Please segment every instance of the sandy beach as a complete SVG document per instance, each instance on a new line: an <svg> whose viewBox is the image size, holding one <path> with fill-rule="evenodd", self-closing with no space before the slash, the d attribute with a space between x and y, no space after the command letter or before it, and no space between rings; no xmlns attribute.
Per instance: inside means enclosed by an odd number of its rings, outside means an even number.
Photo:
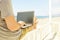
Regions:
<svg viewBox="0 0 60 40"><path fill-rule="evenodd" d="M60 17L54 17L53 19L52 17L52 21L50 25L49 23L49 19L47 18L38 19L39 23L38 21L37 28L36 29L29 32L24 36L22 40L46 40L53 39L53 37L55 33L57 33L55 38L54 39L55 40L59 39L58 40L60 39L60 27L59 23L55 23L58 22L60 22Z"/></svg>
<svg viewBox="0 0 60 40"><path fill-rule="evenodd" d="M52 20L52 22L59 22L60 24L60 17L53 17Z"/></svg>

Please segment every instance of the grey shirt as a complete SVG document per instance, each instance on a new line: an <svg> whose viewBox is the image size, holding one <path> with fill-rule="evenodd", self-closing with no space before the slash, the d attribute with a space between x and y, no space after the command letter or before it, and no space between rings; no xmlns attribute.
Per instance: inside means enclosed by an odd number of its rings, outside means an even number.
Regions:
<svg viewBox="0 0 60 40"><path fill-rule="evenodd" d="M0 40L17 40L21 33L21 30L18 30L14 32L12 32L7 28L6 23L2 20L0 20ZM0 6L1 16L0 14L1 18L0 19L3 18L10 16L14 16L13 13L11 2L11 0L1 0L0 2Z"/></svg>
<svg viewBox="0 0 60 40"><path fill-rule="evenodd" d="M23 31L19 30L13 32L8 29L4 21L2 20L1 19L0 26L0 40L17 40L21 34L21 33ZM1 24L2 24L2 25L1 26Z"/></svg>
<svg viewBox="0 0 60 40"><path fill-rule="evenodd" d="M9 16L13 15L14 17L13 13L12 4L11 5L11 0L1 0L0 3L0 5L1 17L4 18L8 16Z"/></svg>

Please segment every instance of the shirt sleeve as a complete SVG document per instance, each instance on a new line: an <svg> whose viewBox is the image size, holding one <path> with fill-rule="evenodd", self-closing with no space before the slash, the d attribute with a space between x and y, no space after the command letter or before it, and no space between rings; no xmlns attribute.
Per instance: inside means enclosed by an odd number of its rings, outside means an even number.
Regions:
<svg viewBox="0 0 60 40"><path fill-rule="evenodd" d="M12 4L11 6L11 1L9 0L1 0L0 5L1 17L4 18L8 16L9 16L13 15L14 17L13 13Z"/></svg>

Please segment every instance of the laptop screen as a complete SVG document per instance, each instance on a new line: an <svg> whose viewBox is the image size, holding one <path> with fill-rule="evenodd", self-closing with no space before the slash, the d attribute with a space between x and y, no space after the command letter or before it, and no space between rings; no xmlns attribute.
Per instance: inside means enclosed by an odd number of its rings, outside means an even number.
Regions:
<svg viewBox="0 0 60 40"><path fill-rule="evenodd" d="M30 24L34 24L33 23L34 11L29 11L31 12L18 12L17 17L17 21L23 21Z"/></svg>

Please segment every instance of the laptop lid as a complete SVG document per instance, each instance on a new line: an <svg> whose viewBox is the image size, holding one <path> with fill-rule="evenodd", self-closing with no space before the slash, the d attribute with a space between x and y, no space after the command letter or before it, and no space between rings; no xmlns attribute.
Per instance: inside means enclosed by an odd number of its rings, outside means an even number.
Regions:
<svg viewBox="0 0 60 40"><path fill-rule="evenodd" d="M29 12L18 12L17 17L17 21L20 22L18 21L23 21L28 24L33 24L33 23L34 11L29 11L31 12L27 11Z"/></svg>

